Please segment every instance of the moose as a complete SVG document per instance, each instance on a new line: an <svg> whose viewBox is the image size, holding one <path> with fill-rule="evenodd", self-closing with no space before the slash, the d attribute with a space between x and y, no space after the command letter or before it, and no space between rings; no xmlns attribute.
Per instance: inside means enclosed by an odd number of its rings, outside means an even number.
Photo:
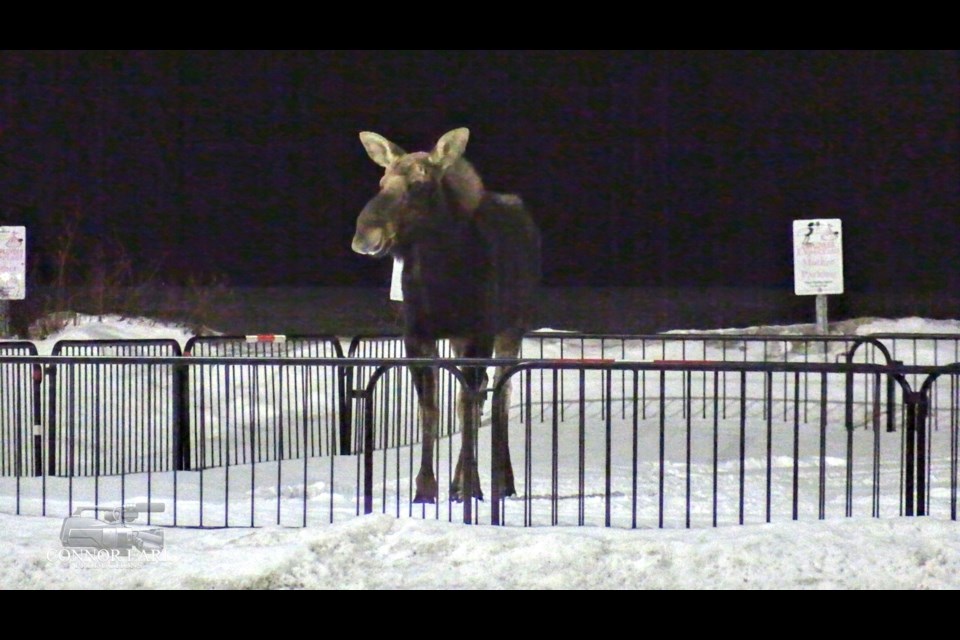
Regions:
<svg viewBox="0 0 960 640"><path fill-rule="evenodd" d="M540 231L518 195L488 192L476 170L464 156L470 130L458 127L441 136L432 150L408 153L381 135L362 131L359 138L371 160L385 169L378 193L364 206L357 220L352 249L357 253L378 258L389 256L402 261L403 335L407 358L437 358L439 339L448 339L456 358L518 358L522 339L532 320L534 298L540 279ZM436 503L439 486L432 466L438 430L437 368L428 366L409 367L418 398L424 435L414 503ZM460 387L457 414L465 433L476 436L487 375L484 367L465 367L461 370L469 388ZM477 467L462 447L450 487L450 500L483 499ZM500 447L502 467L493 471L502 497L516 495L505 432ZM496 394L492 409L504 426L509 406L509 379L500 394ZM500 384L504 367L497 367L493 384Z"/></svg>

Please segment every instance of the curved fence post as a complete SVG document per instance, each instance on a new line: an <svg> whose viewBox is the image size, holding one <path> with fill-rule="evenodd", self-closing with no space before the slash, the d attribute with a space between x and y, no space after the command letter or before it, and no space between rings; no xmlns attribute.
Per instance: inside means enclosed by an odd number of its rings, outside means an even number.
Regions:
<svg viewBox="0 0 960 640"><path fill-rule="evenodd" d="M890 352L885 345L876 338L869 336L856 339L846 354L846 363L851 365L858 349L865 344L869 344L881 352L884 356L886 365L902 365L902 363L893 360ZM849 431L853 427L853 411L854 377L852 372L848 372L845 376L845 425ZM887 432L895 432L893 416L895 404L894 381L892 374L888 379L887 407L888 421Z"/></svg>
<svg viewBox="0 0 960 640"><path fill-rule="evenodd" d="M929 374L921 386L918 403L917 414L917 505L918 515L927 515L928 507L927 475L931 462L928 458L928 437L933 434L928 434L928 419L931 402L932 389L937 378L941 375L942 371ZM952 515L955 519L955 504L954 502ZM951 457L955 458L956 451L951 451ZM955 465L955 459L951 459L952 464Z"/></svg>
<svg viewBox="0 0 960 640"><path fill-rule="evenodd" d="M939 374L931 374L917 392L911 388L904 373L898 373L894 375L903 389L903 397L906 413L903 456L904 456L904 516L926 515L926 470L927 466L926 451L927 436L926 431L926 422L929 405L927 396L933 381Z"/></svg>
<svg viewBox="0 0 960 640"><path fill-rule="evenodd" d="M927 396L926 382L923 389L918 394L916 416L916 455L917 459L916 468L916 492L917 516L927 516L927 421L929 409L929 400Z"/></svg>
<svg viewBox="0 0 960 640"><path fill-rule="evenodd" d="M905 463L905 484L904 488L905 496L905 507L904 516L915 516L916 463L917 409L920 402L920 393L911 390L904 391L904 401L906 408L906 428L904 449Z"/></svg>
<svg viewBox="0 0 960 640"><path fill-rule="evenodd" d="M930 395L934 383L941 373L937 371L928 375L918 391L911 390L903 374L897 374L898 381L904 389L904 401L906 408L906 428L904 449L905 465L904 475L905 507L904 516L926 516L928 511L928 497L927 476L930 463L928 456L928 421L930 406Z"/></svg>

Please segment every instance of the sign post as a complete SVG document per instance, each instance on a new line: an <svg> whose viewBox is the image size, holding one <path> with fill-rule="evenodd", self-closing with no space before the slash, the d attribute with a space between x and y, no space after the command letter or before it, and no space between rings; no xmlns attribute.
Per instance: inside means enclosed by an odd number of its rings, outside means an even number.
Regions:
<svg viewBox="0 0 960 640"><path fill-rule="evenodd" d="M827 295L842 294L844 290L843 275L842 224L840 219L793 220L794 275L796 295L816 295L816 308L817 330L820 335L828 333L827 308Z"/></svg>
<svg viewBox="0 0 960 640"><path fill-rule="evenodd" d="M9 300L21 300L25 298L26 282L26 231L24 226L0 226L0 338L9 335Z"/></svg>

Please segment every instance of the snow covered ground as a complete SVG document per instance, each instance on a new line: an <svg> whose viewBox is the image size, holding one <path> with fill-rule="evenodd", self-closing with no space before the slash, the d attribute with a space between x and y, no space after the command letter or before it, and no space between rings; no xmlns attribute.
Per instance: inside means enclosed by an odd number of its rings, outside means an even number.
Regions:
<svg viewBox="0 0 960 640"><path fill-rule="evenodd" d="M828 518L818 521L816 511L820 462L817 437L801 443L800 489L805 517L793 522L780 501L770 524L763 521L764 471L769 467L761 433L745 432L744 507L749 525L737 525L737 501L720 504L720 527L711 527L713 430L693 422L690 473L687 469L683 413L680 409L669 415L679 435L665 447L666 528L658 528L656 477L661 465L655 453L640 461L641 489L632 493L630 420L616 414L612 473L615 527L575 526L579 508L589 523L603 522L603 496L576 497L576 464L561 464L560 491L559 526L543 526L550 519L549 476L540 456L530 459L534 484L517 487L532 510L535 527L522 527L524 498L507 501L507 527L464 526L446 506L411 517L406 500L396 512L394 497L378 498L375 515L355 517L357 483L348 481L355 470L336 468L334 484L328 475L336 464L328 457L309 462L305 483L302 463L265 463L252 475L237 466L229 483L239 504L229 523L240 524L254 505L257 528L207 529L164 527L164 552L140 557L77 557L64 552L59 539L64 503L81 504L90 499L88 480L66 483L49 478L44 498L57 516L12 515L10 480L4 480L0 504L0 588L140 588L509 589L518 588L638 589L649 588L960 589L960 529L942 507L949 484L940 465L932 487L938 507L929 518L900 518L897 488L884 487L883 518L870 518L870 465L859 462L873 452L856 447L857 474L854 478L853 517L843 517L845 495L824 495ZM81 322L37 345L46 354L56 339L129 338L173 338L183 345L190 335L178 328L142 321L109 318L102 322ZM958 321L864 319L855 323L855 333L960 333ZM737 493L739 424L719 423L719 482L724 494ZM562 424L583 422L586 429L603 428L601 375L586 376L586 403L573 402ZM181 522L189 520L196 484L182 473L174 484L166 473L151 475L151 498L161 498L176 483ZM383 487L402 488L409 481L408 464L390 459L379 479ZM955 346L944 342L943 353L929 353L935 343L920 341L910 356L950 363ZM790 453L774 452L773 486L793 478ZM844 441L828 440L825 473L842 472ZM576 458L578 428L560 431L559 454ZM220 470L205 471L208 504L219 505ZM692 483L694 529L684 529L684 480ZM146 498L142 478L131 476L123 494L127 502ZM587 486L594 486L596 465L588 447L584 466ZM576 398L579 386L576 372L566 372L563 387ZM632 496L638 495L639 528L628 528ZM564 357L611 357L590 344L583 353ZM641 435L641 446L657 449L658 432ZM297 527L304 504L309 505L309 527ZM38 514L26 489L22 512ZM549 450L549 441L536 434L532 448ZM205 525L215 524L223 509L214 506ZM108 478L98 488L102 495L115 495ZM774 445L792 444L788 427ZM799 333L799 327L781 327L779 334ZM784 354L789 358L807 356L804 350ZM830 378L830 394L843 380ZM153 522L168 523L169 510ZM283 525L275 524L279 504ZM684 384L678 375L668 385Z"/></svg>

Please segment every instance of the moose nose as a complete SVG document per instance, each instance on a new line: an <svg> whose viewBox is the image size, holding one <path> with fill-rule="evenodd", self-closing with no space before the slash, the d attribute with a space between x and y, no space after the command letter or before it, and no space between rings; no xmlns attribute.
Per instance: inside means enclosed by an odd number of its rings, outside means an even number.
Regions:
<svg viewBox="0 0 960 640"><path fill-rule="evenodd" d="M357 253L367 255L375 255L381 252L384 242L384 233L382 228L359 227L359 225L351 245L353 250Z"/></svg>

